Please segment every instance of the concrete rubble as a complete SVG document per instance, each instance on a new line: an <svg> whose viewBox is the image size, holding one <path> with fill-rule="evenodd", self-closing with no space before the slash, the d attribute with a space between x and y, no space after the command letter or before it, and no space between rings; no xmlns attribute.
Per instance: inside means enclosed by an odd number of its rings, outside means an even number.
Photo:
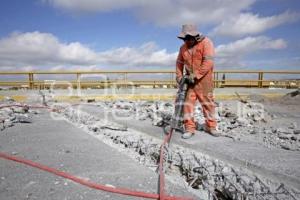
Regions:
<svg viewBox="0 0 300 200"><path fill-rule="evenodd" d="M94 117L90 115L83 112L79 112L71 107L66 107L68 108L64 110L64 116L69 118L69 120L78 122L79 123L83 125L87 125L89 129L95 132L102 129L107 129L121 131L127 131L127 127L123 126L120 125L107 120L105 118L101 119L97 119ZM59 107L58 106L58 110L60 110L63 108Z"/></svg>
<svg viewBox="0 0 300 200"><path fill-rule="evenodd" d="M177 145L167 146L164 157L166 174L170 176L181 176L191 188L206 194L205 199L275 199L300 199L300 193L293 188L290 188L280 183L258 176L247 170L230 165L212 157ZM102 139L114 147L127 152L127 154L132 156L141 163L147 166L157 166L158 161L160 156L159 151L162 141L141 133L125 128L113 123L108 123L105 121L83 112L78 109L68 107L61 114L69 121L95 135L101 135ZM143 116L147 118L154 119L155 111L161 114L157 115L164 119L166 119L162 116L170 116L166 113L172 112L172 105L169 103L160 104L156 102L141 102L138 117ZM131 102L107 102L103 103L99 103L98 106L108 106L109 109L113 108L120 109L121 112L127 111L131 111L138 108ZM227 120L232 126L240 126L231 124L244 123L243 120L235 120L241 122L230 123L234 116L231 114L222 113L219 117ZM160 106L168 112L155 110ZM244 120L254 120L252 116ZM160 125L165 122L160 121Z"/></svg>
<svg viewBox="0 0 300 200"><path fill-rule="evenodd" d="M15 123L32 123L32 115L34 114L38 114L38 111L29 109L30 108L26 104L22 104L14 102L12 99L6 99L0 103L1 104L0 113L0 129L1 131L7 128L14 126Z"/></svg>
<svg viewBox="0 0 300 200"><path fill-rule="evenodd" d="M298 125L297 121L292 122L276 127L276 122L273 120L275 115L271 115L264 107L262 103L252 102L243 103L236 101L218 103L217 106L216 118L218 122L218 128L221 132L223 136L232 138L235 140L245 140L247 141L252 140L270 148L279 148L296 151L300 151L300 128ZM113 110L118 116L129 117L133 117L138 120L151 120L153 125L158 126L165 126L169 124L174 110L174 106L171 102L153 101L142 101L138 102L126 101L109 101L111 102L99 103L97 105L102 107L106 107ZM195 109L195 121L199 124L204 123L204 117L201 110L201 106L197 105Z"/></svg>
<svg viewBox="0 0 300 200"><path fill-rule="evenodd" d="M165 146L165 173L170 177L181 177L189 187L201 192L201 199L235 199L239 200L246 199L252 200L257 199L279 200L284 199L300 199L300 193L299 188L296 189L254 173L246 169L229 164L213 157L179 145ZM226 101L217 103L216 114L219 129L224 137L228 137L237 140L256 142L269 148L280 148L289 151L300 151L300 128L298 115L293 122L287 113L286 120L279 119L280 115L272 110L274 105L286 104L299 105L299 91L287 95L275 102L269 102L265 99L254 95L247 101ZM105 114L100 118L84 112L78 108L61 104L53 104L44 96L43 103L59 111L56 115L64 118L93 135L101 137L104 142L119 150L124 151L142 164L156 170L159 159L160 146L162 141L137 131L132 130L128 127L111 121ZM112 113L117 117L130 117L136 120L151 121L152 125L163 127L169 124L174 112L174 103L163 101L116 101L96 102L90 102ZM16 123L32 123L31 115L40 113L23 104L17 103L8 98L1 102L0 116L1 130L12 126ZM199 125L205 121L200 104L195 107L195 119ZM278 120L284 122L278 124Z"/></svg>
<svg viewBox="0 0 300 200"><path fill-rule="evenodd" d="M9 127L13 127L15 123L32 123L32 115L38 114L41 112L37 109L34 109L30 108L30 106L25 103L21 103L17 102L13 99L10 97L5 97L4 99L0 101L0 129L1 131ZM54 103L53 96L51 90L47 92L38 91L38 99L30 103L36 103L40 106L46 106L50 103Z"/></svg>

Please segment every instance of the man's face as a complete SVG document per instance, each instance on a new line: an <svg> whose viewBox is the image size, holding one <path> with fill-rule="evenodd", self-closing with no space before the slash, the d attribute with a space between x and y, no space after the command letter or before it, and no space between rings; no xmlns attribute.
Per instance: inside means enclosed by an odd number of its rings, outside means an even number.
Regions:
<svg viewBox="0 0 300 200"><path fill-rule="evenodd" d="M196 41L195 37L188 35L183 39L188 48L192 48L196 43Z"/></svg>

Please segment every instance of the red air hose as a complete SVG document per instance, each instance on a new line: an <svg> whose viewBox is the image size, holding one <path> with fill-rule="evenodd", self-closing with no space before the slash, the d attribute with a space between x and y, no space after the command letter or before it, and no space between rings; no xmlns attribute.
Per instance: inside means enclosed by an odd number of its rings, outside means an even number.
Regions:
<svg viewBox="0 0 300 200"><path fill-rule="evenodd" d="M22 107L26 108L27 106L27 108L40 109L50 109L50 107L46 106L38 106L24 105L16 104L13 104L9 105L0 105L0 109L4 108L15 107Z"/></svg>
<svg viewBox="0 0 300 200"><path fill-rule="evenodd" d="M126 195L138 197L140 197L152 199L158 199L160 198L158 194L141 192L127 189L123 188L114 188L92 182L72 175L44 165L28 160L24 159L14 156L3 153L0 152L0 156L1 158L21 163L36 168L43 170L56 175L73 181L82 185L99 190ZM170 196L166 196L165 195L164 200L186 200L189 198Z"/></svg>
<svg viewBox="0 0 300 200"><path fill-rule="evenodd" d="M0 109L4 108L15 107L31 108L32 109L48 109L52 112L55 112L60 111L54 108L50 108L49 106L42 106L44 105L40 106L25 105L13 104L11 105L0 105Z"/></svg>
<svg viewBox="0 0 300 200"><path fill-rule="evenodd" d="M170 133L165 136L163 143L160 148L160 152L159 169L159 184L160 182L159 191L159 199L162 200L167 199L164 196L165 180L164 172L163 168L164 156L164 149L166 144L170 142L171 136L172 136L173 128L171 128Z"/></svg>
<svg viewBox="0 0 300 200"><path fill-rule="evenodd" d="M86 180L58 170L38 163L28 160L17 157L4 153L0 153L0 158L1 158L21 163L32 167L37 168L42 170L73 181L82 185L99 190L115 193L132 196L152 199L167 200L187 200L192 198L178 197L165 195L165 190L164 192L165 184L165 177L163 168L164 156L164 149L166 144L169 143L173 132L173 128L171 128L170 133L165 136L163 143L160 148L159 171L159 194L149 193L131 190L124 188L114 188L99 184ZM0 109L7 107L20 107L39 108L50 109L46 106L37 106L19 105L15 105L0 105Z"/></svg>

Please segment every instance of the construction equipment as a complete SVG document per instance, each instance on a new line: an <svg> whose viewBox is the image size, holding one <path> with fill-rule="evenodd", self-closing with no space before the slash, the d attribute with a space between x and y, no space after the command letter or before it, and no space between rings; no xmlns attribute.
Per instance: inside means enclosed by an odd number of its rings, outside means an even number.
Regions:
<svg viewBox="0 0 300 200"><path fill-rule="evenodd" d="M179 83L177 94L176 93L175 108L174 114L172 117L171 122L170 124L171 128L181 131L183 130L183 109L187 92L188 87L187 78L186 76L183 76Z"/></svg>
<svg viewBox="0 0 300 200"><path fill-rule="evenodd" d="M188 76L184 75L178 84L178 90L176 95L175 104L175 108L173 116L172 115L171 120L165 121L164 121L166 126L164 127L164 131L167 135L168 134L173 131L170 130L176 130L182 132L184 132L183 124L184 120L183 121L184 116L183 107L184 109L185 99L187 94L188 84Z"/></svg>

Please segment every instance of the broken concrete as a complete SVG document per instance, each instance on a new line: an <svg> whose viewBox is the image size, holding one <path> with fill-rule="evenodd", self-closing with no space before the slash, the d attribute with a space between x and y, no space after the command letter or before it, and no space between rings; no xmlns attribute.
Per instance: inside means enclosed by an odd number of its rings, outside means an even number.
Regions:
<svg viewBox="0 0 300 200"><path fill-rule="evenodd" d="M288 136L283 136L284 131L278 129L277 131L271 130L278 125L276 125L276 120L274 120L274 114L272 114L265 108L266 106L260 102L267 102L262 98L258 98L256 95L255 99L259 99L260 103L249 100L245 103L242 103L238 101L225 101L218 104L216 109L217 111L215 116L218 122L218 128L223 136L232 138L236 140L244 140L248 141L249 139L249 135L253 137L250 140L258 140L259 143L268 147L281 148L288 150L300 151L300 142L297 136L299 130L296 125L300 122L300 117L294 117L291 121L286 124L281 124L280 127L288 127L290 135ZM141 101L137 102L127 101L112 101L108 102L95 104L101 107L106 107L112 109L116 115L124 117L129 117L140 120L151 120L153 125L162 127L170 124L170 121L174 112L174 106L171 102L153 101ZM204 123L204 117L201 110L201 106L197 105L195 109L195 121L199 124ZM294 124L293 127L289 127L291 123Z"/></svg>
<svg viewBox="0 0 300 200"><path fill-rule="evenodd" d="M183 177L187 184L197 192L207 193L207 199L217 198L222 199L299 199L299 187L284 181L281 175L274 179L267 174L258 173L250 167L260 159L249 160L249 166L243 167L219 158L214 155L213 148L209 151L199 152L193 149L172 143L170 147L166 147L165 162L167 163L166 172L170 177ZM236 101L228 101L218 102L216 117L219 123L219 128L224 136L232 138L236 141L242 141L246 144L253 143L273 149L288 152L294 152L299 151L299 106L298 95L291 95L277 100L270 100L257 96L253 96L244 103ZM119 150L124 151L136 159L141 163L152 168L157 167L157 163L161 141L147 135L131 129L131 125L116 123L110 120L103 111L96 116L83 112L78 112L78 109L71 108L70 104L57 107L63 116L91 134L104 140L109 144ZM135 119L134 123L145 122L160 127L166 125L171 118L174 108L172 102L154 101L109 101L105 102L90 103L98 107L111 112L117 117L127 119ZM17 115L29 115L21 110L4 109L3 113L8 113L12 120L18 120ZM203 123L204 118L199 104L195 111L195 117L198 123ZM291 166L291 175L297 179L299 174L292 170L296 167ZM13 121L7 120L5 127L10 127ZM201 141L189 140L186 144L192 144ZM247 152L236 152L232 149L233 153L247 154ZM278 153L278 161L282 160L280 156ZM28 110L30 114L34 114L32 110ZM249 148L249 152L254 150ZM271 158L277 160L275 156Z"/></svg>
<svg viewBox="0 0 300 200"><path fill-rule="evenodd" d="M166 165L165 172L170 176L182 176L190 187L196 190L203 190L208 191L208 199L216 198L221 199L295 199L300 198L300 192L294 188L256 174L251 171L231 165L213 157L184 147L172 144L170 147L166 147L166 151L164 158ZM162 141L155 139L144 134L130 129L124 132L100 129L95 130L93 124L102 120L78 110L69 107L64 113L65 117L80 127L91 131L97 135L101 135L109 141L112 141L115 148L121 148L129 152L141 163L148 166L155 166L159 159L159 149ZM147 107L150 107L147 103Z"/></svg>
<svg viewBox="0 0 300 200"><path fill-rule="evenodd" d="M7 128L14 126L15 123L32 123L32 121L31 119L33 114L37 114L38 112L34 110L30 110L28 105L26 105L5 100L1 102L0 113L0 129L1 131Z"/></svg>
<svg viewBox="0 0 300 200"><path fill-rule="evenodd" d="M157 193L157 174L152 170L135 162L123 152L122 153L98 140L82 130L63 120L55 120L51 118L51 113L42 110L39 115L33 115L33 124L15 124L14 127L7 129L0 133L0 151L33 161L66 172L83 179L108 186L152 193ZM136 198L97 190L86 187L63 178L16 162L0 159L0 200L7 200L87 200L105 199L122 200L143 199L145 198ZM181 182L173 184L166 179L166 193L170 195L190 197L194 199L200 198L191 194Z"/></svg>

